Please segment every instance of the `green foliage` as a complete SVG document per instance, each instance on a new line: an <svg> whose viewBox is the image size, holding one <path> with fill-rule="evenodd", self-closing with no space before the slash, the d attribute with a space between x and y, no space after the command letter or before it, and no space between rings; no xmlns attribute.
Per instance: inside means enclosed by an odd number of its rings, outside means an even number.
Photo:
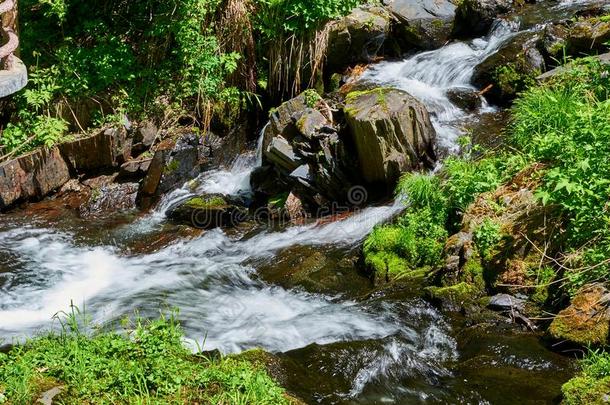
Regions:
<svg viewBox="0 0 610 405"><path fill-rule="evenodd" d="M286 34L290 35L300 33L317 28L322 23L347 14L355 7L364 2L364 0L257 0L259 10L256 15L256 26L263 36L269 39L275 38L279 35Z"/></svg>
<svg viewBox="0 0 610 405"><path fill-rule="evenodd" d="M576 67L563 77L548 86L533 89L527 92L515 105L513 131L516 145L532 159L550 165L544 177L544 184L537 195L544 204L557 204L569 215L569 243L575 247L595 238L609 234L610 216L607 209L610 196L610 143L607 138L610 133L610 111L608 67L592 61Z"/></svg>
<svg viewBox="0 0 610 405"><path fill-rule="evenodd" d="M406 197L410 207L416 210L429 209L431 213L435 216L435 222L440 224L444 223L446 219L447 203L447 199L441 187L441 181L437 176L430 174L408 173L401 178L396 190L397 195Z"/></svg>
<svg viewBox="0 0 610 405"><path fill-rule="evenodd" d="M489 259L495 247L500 241L502 237L500 230L500 224L486 217L481 224L473 231L473 239L480 254L483 259Z"/></svg>
<svg viewBox="0 0 610 405"><path fill-rule="evenodd" d="M403 216L399 218L396 224L376 227L364 243L365 263L375 270L389 269L394 277L400 277L418 269L438 266L441 260L444 243L447 237L447 233L442 224L438 222L438 215L428 208L410 210Z"/></svg>
<svg viewBox="0 0 610 405"><path fill-rule="evenodd" d="M610 394L610 354L606 352L598 350L590 350L581 363L581 373L563 385L562 390L564 397L564 402L568 405L602 404L607 403L606 399Z"/></svg>
<svg viewBox="0 0 610 405"><path fill-rule="evenodd" d="M110 332L87 334L78 328L79 321L77 312L73 312L64 322L63 332L44 335L29 341L25 345L15 347L7 354L0 354L0 397L14 404L33 403L40 391L61 384L66 387L60 397L62 403L93 403L100 404L123 403L157 403L262 404L287 404L284 393L259 366L232 358L210 359L201 354L191 354L182 344L183 333L173 315L149 322L138 320L133 330L127 330L123 333Z"/></svg>

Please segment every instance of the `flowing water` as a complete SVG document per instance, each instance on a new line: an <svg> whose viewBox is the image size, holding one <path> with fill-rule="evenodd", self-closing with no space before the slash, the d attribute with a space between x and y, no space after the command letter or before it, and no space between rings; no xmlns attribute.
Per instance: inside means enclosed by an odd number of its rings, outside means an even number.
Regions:
<svg viewBox="0 0 610 405"><path fill-rule="evenodd" d="M529 400L551 401L570 370L566 360L544 349L534 337L509 330L500 333L495 329L455 329L461 323L443 314L412 292L375 292L348 257L356 255L354 249L375 226L399 212L400 204L368 208L338 222L287 227L279 230L259 224L249 224L237 230L186 234L165 221L165 212L188 197L200 193L249 194L249 175L260 162L260 141L256 151L239 156L230 168L209 171L164 197L155 210L146 215L92 223L75 216L52 220L29 210L0 216L0 337L9 341L26 337L53 326L52 315L68 309L71 301L86 310L95 323L105 324L137 312L144 316L154 316L163 308L179 307L186 336L191 342L228 353L259 347L278 354L288 370L287 386L308 401L320 403L511 403ZM445 92L456 87L472 88L469 82L474 67L517 32L516 22L499 22L489 36L468 42L458 42L430 52L421 53L402 61L381 63L367 71L362 79L399 87L419 98L430 109L442 148L454 151L461 123L472 116L451 103ZM299 265L307 267L303 281L288 285L270 280L273 273L278 281L295 272ZM328 279L335 281L334 292L307 287ZM514 386L532 386L524 393L514 392ZM344 280L355 280L349 288Z"/></svg>

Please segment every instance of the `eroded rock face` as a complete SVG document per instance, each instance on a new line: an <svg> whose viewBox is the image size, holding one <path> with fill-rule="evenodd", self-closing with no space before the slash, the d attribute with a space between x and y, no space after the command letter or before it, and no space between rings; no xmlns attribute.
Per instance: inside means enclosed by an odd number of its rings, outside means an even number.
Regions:
<svg viewBox="0 0 610 405"><path fill-rule="evenodd" d="M456 12L456 6L451 2L447 0L385 0L384 3L392 13L396 21L394 35L401 45L404 50L415 49L432 49L440 47L448 41L451 33Z"/></svg>
<svg viewBox="0 0 610 405"><path fill-rule="evenodd" d="M400 175L404 171L432 166L436 158L434 147L436 134L426 109L419 101L404 91L388 88L380 88L367 91L350 93L346 99L345 114L350 133L356 147L361 174L364 181L371 184L380 184L390 188L394 186Z"/></svg>
<svg viewBox="0 0 610 405"><path fill-rule="evenodd" d="M4 209L21 200L40 200L52 191L61 187L70 179L69 169L58 148L40 149L4 163L0 164L0 209Z"/></svg>
<svg viewBox="0 0 610 405"><path fill-rule="evenodd" d="M493 21L501 15L510 11L513 4L513 0L463 0L457 8L453 32L457 37L475 37L486 34L492 26Z"/></svg>
<svg viewBox="0 0 610 405"><path fill-rule="evenodd" d="M70 169L75 173L88 173L111 168L116 168L129 159L131 152L131 139L128 138L127 131L123 128L110 128L87 137L68 142L62 143L59 147L63 156L70 166Z"/></svg>
<svg viewBox="0 0 610 405"><path fill-rule="evenodd" d="M576 294L569 307L561 311L555 318L551 324L548 331L553 338L582 345L602 345L607 343L609 334L610 318L610 312L608 306L610 299L610 292L601 284L590 284L585 286Z"/></svg>
<svg viewBox="0 0 610 405"><path fill-rule="evenodd" d="M510 101L540 74L545 71L545 62L543 56L537 47L540 40L539 34L530 32L524 32L512 38L475 68L472 79L473 84L482 89L492 86L485 94L488 99L496 103L502 104Z"/></svg>
<svg viewBox="0 0 610 405"><path fill-rule="evenodd" d="M359 63L368 63L376 58L390 30L390 16L387 10L379 7L375 7L368 9L358 8L342 19L332 24L329 36L329 44L327 53L326 70L332 72L340 72L351 65Z"/></svg>

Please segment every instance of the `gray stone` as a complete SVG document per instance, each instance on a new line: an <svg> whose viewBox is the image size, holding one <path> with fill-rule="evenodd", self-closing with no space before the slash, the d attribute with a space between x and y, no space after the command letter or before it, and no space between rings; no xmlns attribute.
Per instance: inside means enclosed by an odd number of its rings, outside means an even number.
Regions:
<svg viewBox="0 0 610 405"><path fill-rule="evenodd" d="M511 10L513 5L513 0L463 0L457 8L453 32L457 37L476 37L482 35L487 34L491 27L495 19Z"/></svg>
<svg viewBox="0 0 610 405"><path fill-rule="evenodd" d="M88 201L80 207L80 211L81 215L86 216L122 211L131 210L136 208L136 203L139 187L139 183L113 183L97 188L93 188Z"/></svg>
<svg viewBox="0 0 610 405"><path fill-rule="evenodd" d="M431 49L440 47L448 41L453 27L453 21L455 17L456 7L450 0L385 0L384 3L392 13L397 23L395 35L408 46L405 48L410 48Z"/></svg>
<svg viewBox="0 0 610 405"><path fill-rule="evenodd" d="M273 138L264 153L266 157L271 163L284 169L288 172L291 172L301 165L301 158L296 156L293 147L289 144L287 140L280 136L278 136Z"/></svg>
<svg viewBox="0 0 610 405"><path fill-rule="evenodd" d="M328 43L326 67L330 72L339 72L351 65L358 63L368 63L376 57L390 30L390 15L385 9L377 7L367 9L357 8L348 15L332 24L330 30Z"/></svg>
<svg viewBox="0 0 610 405"><path fill-rule="evenodd" d="M392 189L403 171L432 166L436 158L434 150L435 146L436 134L426 109L419 101L404 91L390 88L379 88L368 91L351 93L347 96L344 110L351 136L356 146L360 169L364 181L373 184L382 184Z"/></svg>
<svg viewBox="0 0 610 405"><path fill-rule="evenodd" d="M523 312L524 308L525 300L508 294L497 294L489 298L490 300L488 306L492 309L506 311Z"/></svg>
<svg viewBox="0 0 610 405"><path fill-rule="evenodd" d="M27 85L28 81L27 69L21 60L13 56L13 64L11 70L4 70L0 69L0 98L8 96L17 92L22 89Z"/></svg>

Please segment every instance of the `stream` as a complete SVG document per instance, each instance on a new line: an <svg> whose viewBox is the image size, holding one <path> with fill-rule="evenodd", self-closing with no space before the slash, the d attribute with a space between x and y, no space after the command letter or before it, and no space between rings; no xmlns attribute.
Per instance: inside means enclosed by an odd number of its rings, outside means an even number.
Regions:
<svg viewBox="0 0 610 405"><path fill-rule="evenodd" d="M152 212L118 214L110 218L84 219L50 203L40 203L0 216L0 338L9 343L58 325L52 315L68 310L71 302L85 310L95 324L108 324L137 313L145 317L157 317L160 310L177 307L189 343L229 353L260 347L277 354L288 371L284 385L309 403L344 404L478 403L482 404L551 403L559 397L561 384L573 374L572 361L547 349L535 334L527 333L502 320L473 326L459 314L444 314L421 298L418 289L376 291L357 269L358 245L375 226L401 211L401 203L369 207L337 222L276 228L248 222L233 230L189 231L165 221L166 210L191 196L201 192L248 193L250 172L260 164L260 149L239 156L230 168L209 171L166 196ZM453 154L464 123L496 110L486 104L475 114L465 112L450 102L445 91L454 88L471 88L470 80L474 67L519 31L517 21L499 21L489 36L466 42L458 42L399 61L382 62L367 70L361 80L402 88L421 100L430 111L440 147Z"/></svg>

